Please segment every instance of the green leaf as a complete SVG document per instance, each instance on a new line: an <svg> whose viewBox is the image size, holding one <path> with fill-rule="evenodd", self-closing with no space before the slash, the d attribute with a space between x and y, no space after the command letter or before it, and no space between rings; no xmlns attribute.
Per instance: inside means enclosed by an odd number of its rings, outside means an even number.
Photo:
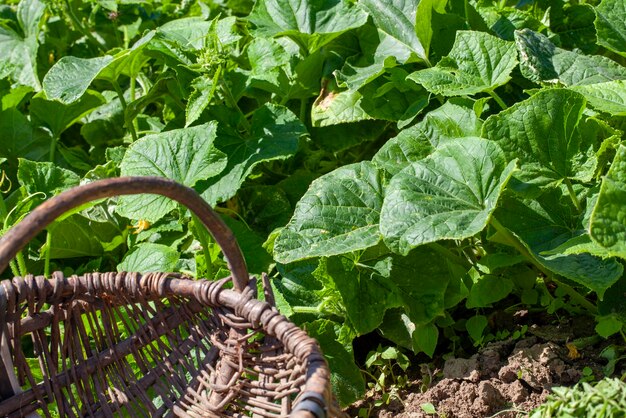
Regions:
<svg viewBox="0 0 626 418"><path fill-rule="evenodd" d="M567 86L580 85L588 85L622 79L626 79L626 68L606 57L595 55L586 55L578 52L570 51L556 47L546 36L528 29L524 29L515 32L515 40L520 56L520 66L522 74L531 81L537 82L554 83L559 82Z"/></svg>
<svg viewBox="0 0 626 418"><path fill-rule="evenodd" d="M452 50L447 57L442 58L435 67L422 70L412 73L408 78L420 84L430 92L447 96L471 95L477 93L491 91L509 81L511 72L517 65L517 55L514 43L505 41L483 32L465 31L458 31Z"/></svg>
<svg viewBox="0 0 626 418"><path fill-rule="evenodd" d="M412 335L413 347L413 351L416 353L423 352L427 355L432 358L434 354L438 341L439 331L435 324L429 323L430 324L416 325Z"/></svg>
<svg viewBox="0 0 626 418"><path fill-rule="evenodd" d="M483 230L496 206L499 196L515 169L515 162L507 163L501 150L495 143L479 138L464 138L454 141L450 141L440 147L429 157L413 164L394 176L386 190L385 197L381 213L380 229L386 242L393 251L403 254L420 245L445 239L463 239L474 235Z"/></svg>
<svg viewBox="0 0 626 418"><path fill-rule="evenodd" d="M236 221L228 217L223 217L224 221L234 234L245 260L247 269L250 273L259 275L270 270L269 266L273 261L271 257L262 246L265 237L251 229L242 222Z"/></svg>
<svg viewBox="0 0 626 418"><path fill-rule="evenodd" d="M611 250L604 247L595 241L586 233L583 233L572 238L559 245L559 246L550 250L540 252L542 256L551 255L563 255L589 253L602 258L607 258L619 255L614 253Z"/></svg>
<svg viewBox="0 0 626 418"><path fill-rule="evenodd" d="M427 113L419 123L402 131L395 137L385 143L371 160L376 164L392 174L396 174L411 163L422 159L432 152L432 150L447 140L464 137L480 136L482 123L472 109L454 104L448 101L442 106Z"/></svg>
<svg viewBox="0 0 626 418"><path fill-rule="evenodd" d="M617 151L615 158L607 175L603 178L598 199L592 213L589 232L593 240L609 250L613 254L626 259L626 224L624 220L626 216L626 146L620 145Z"/></svg>
<svg viewBox="0 0 626 418"><path fill-rule="evenodd" d="M222 172L226 166L226 155L214 146L217 125L214 121L207 124L150 135L146 136L135 142L127 149L120 167L122 176L157 176L169 178L187 186L192 187L199 181L208 179ZM117 210L121 215L134 219L142 219L154 223L176 207L175 202L162 196L150 195L139 195L121 198Z"/></svg>
<svg viewBox="0 0 626 418"><path fill-rule="evenodd" d="M311 112L311 122L314 127L322 127L346 123L356 122L370 119L374 119L360 106L363 96L359 91L348 90L339 92L331 90L327 90L323 89L313 105Z"/></svg>
<svg viewBox="0 0 626 418"><path fill-rule="evenodd" d="M75 214L65 219L54 223L46 229L51 235L50 259L64 259L78 257L97 257L102 255L104 251L103 244L111 242L120 233L110 222L95 222L79 214Z"/></svg>
<svg viewBox="0 0 626 418"><path fill-rule="evenodd" d="M17 176L20 183L26 190L30 194L40 192L46 195L43 199L48 198L65 190L78 185L80 181L80 177L72 171L61 168L50 162L36 162L24 159L19 159L19 166Z"/></svg>
<svg viewBox="0 0 626 418"><path fill-rule="evenodd" d="M595 84L571 87L570 89L583 95L589 101L590 105L600 111L608 113L617 116L626 116L626 81L622 80L618 80Z"/></svg>
<svg viewBox="0 0 626 418"><path fill-rule="evenodd" d="M483 332L487 327L488 323L487 318L483 315L475 315L467 320L465 325L470 337L474 340L475 344L479 344L483 339Z"/></svg>
<svg viewBox="0 0 626 418"><path fill-rule="evenodd" d="M215 87L212 78L205 75L203 75L193 80L192 85L193 91L189 96L186 108L186 116L185 127L189 126L198 119L209 104L215 90Z"/></svg>
<svg viewBox="0 0 626 418"><path fill-rule="evenodd" d="M72 125L85 116L97 107L105 103L105 98L99 93L95 91L87 91L78 100L68 104L52 100L47 100L42 93L35 95L30 102L30 113L35 117L46 124L56 138L60 137L61 134Z"/></svg>
<svg viewBox="0 0 626 418"><path fill-rule="evenodd" d="M422 411L428 414L437 414L437 412L435 406L431 403L427 402L429 403L426 403L420 404L420 409L421 407Z"/></svg>
<svg viewBox="0 0 626 418"><path fill-rule="evenodd" d="M404 63L410 58L411 52L406 48L401 46L397 41L376 28L374 25L369 23L355 30L355 35L358 39L361 52L360 54L350 57L346 60L341 70L335 70L334 73L337 83L341 88L346 87L351 90L357 90L372 81L385 72L385 68L391 68L396 66L398 62Z"/></svg>
<svg viewBox="0 0 626 418"><path fill-rule="evenodd" d="M621 0L602 0L599 5L595 7L596 19L594 23L596 28L598 43L606 48L626 57L626 4Z"/></svg>
<svg viewBox="0 0 626 418"><path fill-rule="evenodd" d="M311 53L325 45L344 32L362 25L366 22L367 16L363 11L344 0L258 0L247 19L256 26L252 33L265 37L289 36Z"/></svg>
<svg viewBox="0 0 626 418"><path fill-rule="evenodd" d="M201 195L212 205L224 201L234 196L244 181L258 164L264 162L289 158L297 151L300 137L306 134L306 128L289 109L278 105L266 104L255 111L251 121L251 130L249 138L243 138L235 134L220 134L214 145L221 151L228 156L228 162L221 176L211 180L207 183L203 183L203 187L209 186Z"/></svg>
<svg viewBox="0 0 626 418"><path fill-rule="evenodd" d="M380 30L400 45L413 53L420 59L428 63L428 52L432 33L430 29L430 17L434 7L440 9L445 6L447 1L439 0L419 2L415 0L394 0L390 1L374 0L362 0L358 4L366 10ZM416 17L419 18L416 28Z"/></svg>
<svg viewBox="0 0 626 418"><path fill-rule="evenodd" d="M509 279L502 277L491 275L482 275L476 274L475 279L467 299L466 305L468 309L476 308L489 307L493 303L502 299L509 295L513 289L513 282Z"/></svg>
<svg viewBox="0 0 626 418"><path fill-rule="evenodd" d="M429 93L406 79L407 72L399 68L391 68L385 77L381 77L361 88L358 92L363 96L360 104L361 108L371 117L381 120L397 121L400 128L410 123L429 103Z"/></svg>
<svg viewBox="0 0 626 418"><path fill-rule="evenodd" d="M93 58L79 58L71 56L62 57L58 62L53 65L45 76L43 82L43 89L46 95L49 100L57 100L65 104L71 103L79 99L87 90L91 83L106 66L113 62L114 57L106 54L105 56Z"/></svg>
<svg viewBox="0 0 626 418"><path fill-rule="evenodd" d="M281 43L276 40L269 38L256 38L249 43L247 50L251 69L247 81L251 87L265 90L269 92L279 94L284 96L289 93L289 81L287 78L286 68L290 68L289 66L292 55L288 53Z"/></svg>
<svg viewBox="0 0 626 418"><path fill-rule="evenodd" d="M216 21L214 20L209 21L199 16L194 16L172 20L164 24L156 30L158 38L166 40L171 44L175 44L186 51L196 51L206 47L207 39L212 35ZM228 41L224 39L225 43Z"/></svg>
<svg viewBox="0 0 626 418"><path fill-rule="evenodd" d="M39 24L46 8L45 3L38 0L23 0L19 2L17 9L17 17L19 24L24 36L16 32L8 26L0 24L0 73L6 71L17 83L32 87L36 91L40 90L41 86L37 73L37 55L39 44ZM6 68L4 71L2 67Z"/></svg>
<svg viewBox="0 0 626 418"><path fill-rule="evenodd" d="M403 130L395 137L385 143L372 158L372 162L392 175L396 174L412 163L421 160L429 155L434 149L428 138L422 132L420 124ZM430 111L426 116L424 120L432 113Z"/></svg>
<svg viewBox="0 0 626 418"><path fill-rule="evenodd" d="M348 319L359 336L372 331L382 322L385 312L388 307L388 300L393 290L393 286L383 277L374 270L357 265L351 260L337 255L321 262L325 264L326 274L332 279L344 302Z"/></svg>
<svg viewBox="0 0 626 418"><path fill-rule="evenodd" d="M124 117L122 105L116 93L111 91L103 91L103 95L108 102L98 107L91 112L84 118L80 131L81 135L89 145L96 146L104 146L118 144L124 135Z"/></svg>
<svg viewBox="0 0 626 418"><path fill-rule="evenodd" d="M502 148L508 160L518 158L521 171L516 173L516 178L528 183L541 185L556 184L567 178L588 182L594 175L597 163L596 150L600 145L598 139L593 135L583 135L582 129L585 125L581 123L582 113L585 107L585 100L583 96L571 91L560 89L549 89L540 91L526 100L518 103L508 109L488 118L483 125L483 136L497 142Z"/></svg>
<svg viewBox="0 0 626 418"><path fill-rule="evenodd" d="M310 259L292 263L286 265L280 264L276 265L277 270L280 274L281 280L272 280L272 285L281 294L284 305L279 307L280 311L289 316L293 316L292 306L316 306L323 302L324 296L330 294L330 299L337 295L336 299L341 299L337 292L326 292L326 295L320 296L325 290L321 281L315 277L320 261L319 259Z"/></svg>
<svg viewBox="0 0 626 418"><path fill-rule="evenodd" d="M510 197L501 200L499 207L494 214L494 218L517 237L537 263L557 274L565 277L596 292L601 300L608 288L620 278L623 272L623 266L614 259L602 259L586 253L565 255L561 254L546 256L542 254L555 248L571 238L573 234L580 229L578 216L568 200L563 197L559 189L554 189L533 200L521 200ZM512 245L506 240L500 240L496 234L492 239L505 244Z"/></svg>
<svg viewBox="0 0 626 418"><path fill-rule="evenodd" d="M315 180L296 206L293 217L277 238L274 249L274 260L285 263L311 257L336 255L367 248L373 246L379 242L378 224L382 202L382 182L380 172L368 161L344 166Z"/></svg>
<svg viewBox="0 0 626 418"><path fill-rule="evenodd" d="M26 117L15 108L10 108L0 112L0 132L2 132L2 139L0 142L0 157L6 158L12 163L16 165L18 158L23 158L35 161L45 160L49 154L51 137L45 130L34 128Z"/></svg>
<svg viewBox="0 0 626 418"><path fill-rule="evenodd" d="M624 323L618 318L612 315L601 318L595 328L597 333L604 338L607 338L616 333L620 331L624 327Z"/></svg>
<svg viewBox="0 0 626 418"><path fill-rule="evenodd" d="M316 339L319 343L328 361L331 372L331 383L338 400L341 405L345 406L350 404L362 397L365 391L365 384L361 372L355 363L351 345L346 346L341 343L338 329L340 324L327 320L318 320L313 322L304 324L304 328L310 336Z"/></svg>
<svg viewBox="0 0 626 418"><path fill-rule="evenodd" d="M417 6L415 32L426 53L426 57L429 57L430 53L431 42L433 38L435 28L433 18L433 12L436 12L442 16L446 11L446 6L449 0L420 0Z"/></svg>
<svg viewBox="0 0 626 418"><path fill-rule="evenodd" d="M172 272L176 270L180 255L175 249L165 245L150 243L143 243L138 245L124 256L122 262L117 265L117 272L139 272L143 273L152 272Z"/></svg>
<svg viewBox="0 0 626 418"><path fill-rule="evenodd" d="M458 280L465 274L465 270L451 263L431 248L426 246L410 251L407 256L394 256L393 259L390 280L397 286L400 291L398 296L402 302L405 311L412 323L419 326L428 324L436 318L444 315L446 291L450 282ZM437 264L431 261L438 258ZM415 266L420 266L419 270L415 270Z"/></svg>

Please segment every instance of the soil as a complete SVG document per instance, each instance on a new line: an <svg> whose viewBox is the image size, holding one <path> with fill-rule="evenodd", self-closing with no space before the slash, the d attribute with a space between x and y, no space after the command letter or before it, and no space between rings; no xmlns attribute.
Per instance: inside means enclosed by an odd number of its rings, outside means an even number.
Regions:
<svg viewBox="0 0 626 418"><path fill-rule="evenodd" d="M477 353L466 358L451 357L439 360L440 367L430 371L423 364L421 372L409 372L417 375L407 387L400 390L394 399L379 407L374 406L381 398L381 394L371 392L363 399L344 411L351 417L358 417L360 410L363 417L394 418L419 418L426 417L471 418L496 416L500 418L514 418L527 416L528 412L543 403L553 386L570 386L585 378L590 380L603 378L603 368L607 361L600 356L601 351L612 342L593 337L593 321L575 317L568 322L557 325L531 325L523 338L492 342L481 348ZM437 414L427 414L421 407L428 402L435 407ZM578 351L568 341L582 341L590 342ZM622 363L617 365L623 369L626 365ZM430 365L439 363L436 358ZM615 370L621 375L625 370Z"/></svg>

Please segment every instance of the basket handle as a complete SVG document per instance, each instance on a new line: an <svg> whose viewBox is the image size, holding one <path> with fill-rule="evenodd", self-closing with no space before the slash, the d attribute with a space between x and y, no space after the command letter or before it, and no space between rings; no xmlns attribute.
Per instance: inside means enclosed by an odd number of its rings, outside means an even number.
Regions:
<svg viewBox="0 0 626 418"><path fill-rule="evenodd" d="M201 197L196 191L166 178L156 177L121 177L101 180L73 188L58 195L45 202L37 207L19 223L6 232L0 239L0 274L4 271L9 263L26 244L47 226L64 213L85 203L104 198L124 195L148 193L161 195L172 199L184 205L201 220L221 248L231 271L235 289L241 293L249 282L249 278L244 258L232 232L215 212Z"/></svg>

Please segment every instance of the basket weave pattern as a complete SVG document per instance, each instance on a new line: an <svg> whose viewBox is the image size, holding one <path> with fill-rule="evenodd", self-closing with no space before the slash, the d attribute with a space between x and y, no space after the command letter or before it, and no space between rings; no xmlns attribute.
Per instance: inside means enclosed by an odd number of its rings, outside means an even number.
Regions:
<svg viewBox="0 0 626 418"><path fill-rule="evenodd" d="M196 280L174 273L96 273L67 277L56 271L49 279L32 275L1 281L0 289L0 416L95 417L126 416L239 417L308 417L341 416L340 412L331 401L328 367L315 340L285 318L272 305L273 299L265 276L266 303L256 299L256 280L249 280L244 284L234 274L243 271L236 254L227 254L233 276L219 281ZM36 225L12 235L7 233L0 243L0 269L6 266L6 261L55 214L37 215L51 209L35 209ZM130 194L149 186L160 195L164 186L179 190L168 181L143 178L143 186L133 185L107 191L103 195ZM62 202L63 209L94 198L86 193L84 197ZM223 248L224 239L217 234L215 225L201 217ZM197 215L207 208L202 208L191 208ZM105 180L125 184L122 179ZM234 289L226 288L232 279Z"/></svg>

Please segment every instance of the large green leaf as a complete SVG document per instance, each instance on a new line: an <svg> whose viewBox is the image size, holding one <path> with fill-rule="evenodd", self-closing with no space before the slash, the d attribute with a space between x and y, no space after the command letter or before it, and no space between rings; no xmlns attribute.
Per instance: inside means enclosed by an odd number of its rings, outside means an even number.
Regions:
<svg viewBox="0 0 626 418"><path fill-rule="evenodd" d="M18 158L23 158L36 161L44 160L49 153L51 137L45 130L34 128L26 117L15 108L10 108L0 112L0 131L2 135L0 142L0 157L6 158L16 167Z"/></svg>
<svg viewBox="0 0 626 418"><path fill-rule="evenodd" d="M57 100L67 104L71 103L79 99L87 90L91 83L106 66L113 62L114 57L107 55L94 58L79 58L71 56L62 57L48 72L45 76L43 82L43 89L46 95L49 100Z"/></svg>
<svg viewBox="0 0 626 418"><path fill-rule="evenodd" d="M79 214L75 214L59 222L55 222L46 229L51 234L50 243L50 259L62 259L78 257L96 257L102 255L104 251L103 244L112 241L115 236L119 233L110 223L104 222L95 222Z"/></svg>
<svg viewBox="0 0 626 418"><path fill-rule="evenodd" d="M27 192L31 194L40 192L45 194L44 198L49 198L62 191L78 185L81 178L72 171L61 168L50 162L37 162L24 159L20 159L17 176L20 184L24 186Z"/></svg>
<svg viewBox="0 0 626 418"><path fill-rule="evenodd" d="M187 186L192 187L199 181L208 179L222 172L226 166L226 155L214 146L217 125L214 121L207 124L150 135L146 136L135 142L127 149L121 164L121 176L157 176L169 178ZM124 216L134 219L144 219L154 223L176 207L175 202L162 196L150 195L127 196L121 199L117 211Z"/></svg>
<svg viewBox="0 0 626 418"><path fill-rule="evenodd" d="M561 254L549 255L550 251L573 237L581 227L575 210L571 205L568 200L564 200L559 189L554 189L534 200L521 200L510 197L503 199L494 216L502 225L515 235L536 261L548 270L565 277L594 291L602 298L605 291L620 278L623 272L623 266L614 259L602 259L587 253L565 255ZM506 244L512 244L506 239L502 240L499 234L492 238Z"/></svg>
<svg viewBox="0 0 626 418"><path fill-rule="evenodd" d="M256 110L252 118L250 138L243 138L235 134L220 134L214 145L228 157L228 163L221 176L203 183L203 187L209 186L201 195L212 205L226 200L234 196L246 178L251 174L254 167L262 162L285 159L294 155L298 148L299 138L306 133L306 128L292 112L285 107L268 104Z"/></svg>
<svg viewBox="0 0 626 418"><path fill-rule="evenodd" d="M247 51L251 69L247 81L252 88L259 88L274 93L284 95L288 93L289 83L285 69L289 67L289 63L293 56L277 40L269 38L256 38L249 43Z"/></svg>
<svg viewBox="0 0 626 418"><path fill-rule="evenodd" d="M392 250L401 254L407 254L411 249L424 244L445 239L463 239L474 235L483 230L496 206L499 196L515 169L514 160L508 164L502 151L495 143L479 138L462 138L455 141L450 141L440 147L427 158L412 164L394 176L386 190L380 218L380 229L385 241Z"/></svg>
<svg viewBox="0 0 626 418"><path fill-rule="evenodd" d="M452 50L447 57L442 58L435 67L422 70L412 73L409 78L433 93L447 96L470 95L478 93L491 91L509 81L511 72L518 62L514 43L505 41L483 32L465 31L458 31Z"/></svg>
<svg viewBox="0 0 626 418"><path fill-rule="evenodd" d="M430 154L432 150L450 139L465 137L480 136L482 123L473 110L447 101L444 105L427 113L419 123L402 131L395 137L385 143L374 156L372 160L375 164L392 174L396 174L412 162L418 161Z"/></svg>
<svg viewBox="0 0 626 418"><path fill-rule="evenodd" d="M274 249L274 256L277 261L285 263L311 257L336 255L371 247L380 241L380 235L378 228L379 216L382 203L382 182L380 173L371 162L362 162L340 168L315 180L296 206L293 217L277 238Z"/></svg>
<svg viewBox="0 0 626 418"><path fill-rule="evenodd" d="M512 280L506 277L502 277L488 274L487 275L471 274L471 277L474 282L471 288L467 299L466 308L489 307L493 303L498 301L510 294L514 286Z"/></svg>
<svg viewBox="0 0 626 418"><path fill-rule="evenodd" d="M559 82L567 86L578 85L585 85L605 82L613 80L626 79L626 68L606 57L595 55L586 55L578 52L570 51L556 47L546 36L528 29L515 32L515 40L521 59L520 66L522 74L527 78L536 82L554 83Z"/></svg>
<svg viewBox="0 0 626 418"><path fill-rule="evenodd" d="M30 111L32 115L41 121L53 132L54 136L58 138L62 133L72 125L97 107L105 103L105 98L99 93L95 91L87 91L77 101L67 104L53 100L47 100L42 93L35 95L30 102Z"/></svg>
<svg viewBox="0 0 626 418"><path fill-rule="evenodd" d="M23 0L19 2L17 9L17 19L23 34L18 33L7 25L0 24L0 73L2 73L2 67L17 83L29 86L36 90L40 90L41 86L37 72L37 55L39 43L38 37L39 33L39 24L46 8L45 3L38 0Z"/></svg>
<svg viewBox="0 0 626 418"><path fill-rule="evenodd" d="M96 146L112 145L120 142L124 135L124 117L123 108L119 99L116 93L112 91L103 91L103 95L108 102L98 107L91 112L81 121L82 125L80 131L81 135L89 145Z"/></svg>
<svg viewBox="0 0 626 418"><path fill-rule="evenodd" d="M590 235L597 242L609 250L611 254L616 255L626 260L626 146L622 145L618 149L617 154L608 173L603 179L598 199L592 214L590 226Z"/></svg>
<svg viewBox="0 0 626 418"><path fill-rule="evenodd" d="M254 34L267 37L289 36L311 53L325 45L344 32L362 25L366 22L367 16L362 10L352 5L347 0L258 0L248 18L256 27Z"/></svg>
<svg viewBox="0 0 626 418"><path fill-rule="evenodd" d="M336 256L323 261L321 265L340 293L344 303L348 319L358 335L363 335L376 329L382 322L386 309L390 307L388 301L394 289L393 284L375 270L359 264L348 258L340 256Z"/></svg>
<svg viewBox="0 0 626 418"><path fill-rule="evenodd" d="M169 21L158 28L156 32L158 37L171 43L179 45L184 51L196 51L206 47L207 40L213 35L210 31L215 30L216 20L207 20L199 16L193 16ZM227 44L228 40L224 38L222 44Z"/></svg>
<svg viewBox="0 0 626 418"><path fill-rule="evenodd" d="M323 352L326 353L327 358L331 372L331 384L341 406L347 406L363 396L365 389L365 384L361 370L356 366L352 350L351 344L342 345L341 338L341 324L323 319L304 324L304 328L310 336L314 338L319 342Z"/></svg>
<svg viewBox="0 0 626 418"><path fill-rule="evenodd" d="M150 243L141 243L125 255L124 259L117 265L117 271L136 272L146 273L149 272L171 272L175 271L179 261L180 255L175 249L165 245Z"/></svg>
<svg viewBox="0 0 626 418"><path fill-rule="evenodd" d="M420 59L428 63L429 49L432 36L431 19L433 8L442 13L448 0L393 0L389 1L375 0L362 0L358 4L365 9L372 18L379 30L389 37L389 45L396 49L405 49ZM398 55L407 56L406 52ZM399 60L404 63L407 58Z"/></svg>
<svg viewBox="0 0 626 418"><path fill-rule="evenodd" d="M428 105L430 95L427 91L411 82L406 80L407 73L404 69L398 68L390 68L384 77L380 77L360 89L358 93L362 94L362 99L360 105L367 115L379 120L397 121L400 128L410 124L417 115Z"/></svg>
<svg viewBox="0 0 626 418"><path fill-rule="evenodd" d="M570 89L584 95L591 105L598 110L614 115L626 116L626 81L622 80L616 80L602 83L578 86L571 87Z"/></svg>
<svg viewBox="0 0 626 418"><path fill-rule="evenodd" d="M459 281L466 272L464 268L454 264L444 258L434 250L425 246L410 251L406 256L393 256L390 279L400 291L398 296L403 303L405 311L414 325L426 325L436 318L444 315L446 291L450 282ZM431 261L436 259L440 260L437 263Z"/></svg>
<svg viewBox="0 0 626 418"><path fill-rule="evenodd" d="M596 19L594 23L596 28L598 43L608 49L626 57L626 3L622 0L602 0L599 5L595 7Z"/></svg>
<svg viewBox="0 0 626 418"><path fill-rule="evenodd" d="M388 35L376 28L374 24L369 23L354 31L358 39L361 53L348 58L341 69L334 72L335 77L339 86L347 88L354 91L372 81L385 72L385 68L391 68L397 65L397 62L404 63L412 56L411 51L404 47Z"/></svg>
<svg viewBox="0 0 626 418"><path fill-rule="evenodd" d="M483 125L483 136L497 142L505 152L506 157L510 160L515 158L519 160L521 170L515 174L517 178L528 183L543 185L559 182L569 178L588 182L592 177L597 165L596 153L600 140L594 135L588 134L585 128L590 127L580 121L585 105L585 98L578 93L561 89L549 89L540 91L526 100L518 103L510 108L488 118Z"/></svg>

